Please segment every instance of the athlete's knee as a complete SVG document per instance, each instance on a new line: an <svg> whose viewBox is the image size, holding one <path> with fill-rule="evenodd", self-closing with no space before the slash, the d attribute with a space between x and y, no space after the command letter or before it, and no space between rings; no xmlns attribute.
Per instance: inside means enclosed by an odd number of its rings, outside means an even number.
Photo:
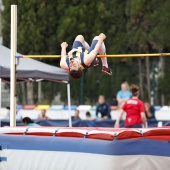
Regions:
<svg viewBox="0 0 170 170"><path fill-rule="evenodd" d="M99 38L99 36L96 36L92 39L94 40L98 40Z"/></svg>
<svg viewBox="0 0 170 170"><path fill-rule="evenodd" d="M84 39L83 35L76 35L78 36L74 39L80 41L84 41Z"/></svg>

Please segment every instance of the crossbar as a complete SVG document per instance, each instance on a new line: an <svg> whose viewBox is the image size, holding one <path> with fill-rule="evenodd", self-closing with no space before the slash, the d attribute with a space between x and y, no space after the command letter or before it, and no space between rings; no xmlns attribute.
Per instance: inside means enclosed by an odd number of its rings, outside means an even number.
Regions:
<svg viewBox="0 0 170 170"><path fill-rule="evenodd" d="M97 55L98 58L105 58L103 57L112 58L127 58L142 57L163 57L170 56L170 53L155 53L153 54L117 54L101 55ZM61 58L61 55L23 55L21 56L16 56L16 58Z"/></svg>

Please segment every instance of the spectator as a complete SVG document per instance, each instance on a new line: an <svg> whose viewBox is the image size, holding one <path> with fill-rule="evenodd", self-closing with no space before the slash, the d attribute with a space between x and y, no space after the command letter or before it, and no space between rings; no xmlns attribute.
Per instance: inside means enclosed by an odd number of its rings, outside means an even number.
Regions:
<svg viewBox="0 0 170 170"><path fill-rule="evenodd" d="M129 90L129 86L127 82L125 82L121 84L121 89L122 90L118 91L117 96L118 106L121 107L124 103L126 101L132 97L132 95L130 91Z"/></svg>
<svg viewBox="0 0 170 170"><path fill-rule="evenodd" d="M19 105L16 105L16 119L21 119L22 118L19 112L18 111L18 107L17 106ZM10 106L7 106L6 108L8 111L7 116L6 114L6 119L10 119Z"/></svg>
<svg viewBox="0 0 170 170"><path fill-rule="evenodd" d="M100 95L98 99L98 105L96 111L96 115L98 118L98 114L101 113L102 120L103 119L110 119L111 118L110 111L110 105L106 102L105 101L105 97L102 95Z"/></svg>
<svg viewBox="0 0 170 170"><path fill-rule="evenodd" d="M142 122L145 128L146 126L146 120L144 104L141 100L138 99L139 95L139 87L135 85L131 85L132 99L128 99L124 104L122 107L121 111L120 109L120 114L116 121L115 126L117 128L119 128L119 123L121 119L124 112L124 111L126 112L125 127L130 128L142 128Z"/></svg>
<svg viewBox="0 0 170 170"><path fill-rule="evenodd" d="M150 120L155 120L155 111L154 106L151 106L149 102L145 102L145 110L146 118Z"/></svg>
<svg viewBox="0 0 170 170"><path fill-rule="evenodd" d="M75 114L73 118L75 120L76 120L80 119L79 114L79 110L75 110Z"/></svg>
<svg viewBox="0 0 170 170"><path fill-rule="evenodd" d="M28 117L26 117L22 119L23 126L41 126L35 123L34 122L33 120Z"/></svg>
<svg viewBox="0 0 170 170"><path fill-rule="evenodd" d="M10 107L8 105L6 108L8 111L5 118L8 119L10 118Z"/></svg>
<svg viewBox="0 0 170 170"><path fill-rule="evenodd" d="M91 116L91 115L89 111L87 112L86 113L86 119L89 120L96 120L92 117Z"/></svg>
<svg viewBox="0 0 170 170"><path fill-rule="evenodd" d="M38 119L49 119L46 115L46 110L44 108L41 112L41 115L38 116Z"/></svg>

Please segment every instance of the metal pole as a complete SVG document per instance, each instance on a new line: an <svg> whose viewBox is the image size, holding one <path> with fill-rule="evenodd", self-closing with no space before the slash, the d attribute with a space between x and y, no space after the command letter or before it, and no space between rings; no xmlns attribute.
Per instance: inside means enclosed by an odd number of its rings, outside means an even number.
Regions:
<svg viewBox="0 0 170 170"><path fill-rule="evenodd" d="M16 57L15 59L17 48L17 5L11 5L11 63L10 84L10 127L12 127L16 126L16 95L15 91L16 87L16 73L15 75L16 69Z"/></svg>
<svg viewBox="0 0 170 170"><path fill-rule="evenodd" d="M152 77L151 90L151 105L154 106L155 102L155 83L156 85L155 80L155 63L153 60L152 65Z"/></svg>
<svg viewBox="0 0 170 170"><path fill-rule="evenodd" d="M38 82L38 102L41 102L41 97L42 99L41 94L41 88L42 90L41 86L41 82L42 81Z"/></svg>
<svg viewBox="0 0 170 170"><path fill-rule="evenodd" d="M71 84L67 83L67 91L68 103L68 107L69 121L69 127L72 127L72 123L71 114L71 103L70 90L70 85Z"/></svg>
<svg viewBox="0 0 170 170"><path fill-rule="evenodd" d="M84 97L84 70L82 73L82 76L80 84L80 104L84 105L82 104L84 104L84 99L83 101Z"/></svg>
<svg viewBox="0 0 170 170"><path fill-rule="evenodd" d="M2 104L2 93L1 95L2 91L2 79L0 77L0 110L2 105L1 102Z"/></svg>

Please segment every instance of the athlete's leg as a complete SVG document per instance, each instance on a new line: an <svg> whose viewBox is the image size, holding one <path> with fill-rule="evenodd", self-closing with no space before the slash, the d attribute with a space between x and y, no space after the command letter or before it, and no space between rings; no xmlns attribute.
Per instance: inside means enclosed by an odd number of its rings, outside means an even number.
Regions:
<svg viewBox="0 0 170 170"><path fill-rule="evenodd" d="M84 47L85 44L85 41L83 36L81 35L77 35L75 39L75 41L78 41L82 43Z"/></svg>
<svg viewBox="0 0 170 170"><path fill-rule="evenodd" d="M106 53L106 48L104 42L103 42L99 50L99 54L101 55L105 55ZM107 58L105 57L103 58L101 58L102 64L102 66L106 66L104 67L108 68Z"/></svg>
<svg viewBox="0 0 170 170"><path fill-rule="evenodd" d="M85 46L84 46L87 51L90 47L89 45L85 40Z"/></svg>
<svg viewBox="0 0 170 170"><path fill-rule="evenodd" d="M110 68L108 68L107 58L105 57L103 58L101 58L102 64L102 72L108 75L112 75L112 70L111 72ZM100 47L98 52L100 53L98 54L105 55L106 53L106 48L104 42L103 42ZM97 36L95 36L93 40L90 48L89 51L92 51L95 47L96 43L97 44L99 37Z"/></svg>
<svg viewBox="0 0 170 170"><path fill-rule="evenodd" d="M87 50L90 48L88 43L87 43L82 35L78 35L75 39L74 43L73 44L73 48L77 48L77 44L78 46L81 42L81 46L82 46ZM79 42L79 43L78 44L78 42Z"/></svg>
<svg viewBox="0 0 170 170"><path fill-rule="evenodd" d="M89 50L89 52L91 51L95 48L95 44L96 45L99 38L98 36L95 36L92 42L91 46ZM104 55L102 54L106 54L106 48L104 43L103 42L99 50L99 54ZM107 58L105 57L103 58L101 58L102 64L102 66L106 66L104 67L108 68Z"/></svg>

